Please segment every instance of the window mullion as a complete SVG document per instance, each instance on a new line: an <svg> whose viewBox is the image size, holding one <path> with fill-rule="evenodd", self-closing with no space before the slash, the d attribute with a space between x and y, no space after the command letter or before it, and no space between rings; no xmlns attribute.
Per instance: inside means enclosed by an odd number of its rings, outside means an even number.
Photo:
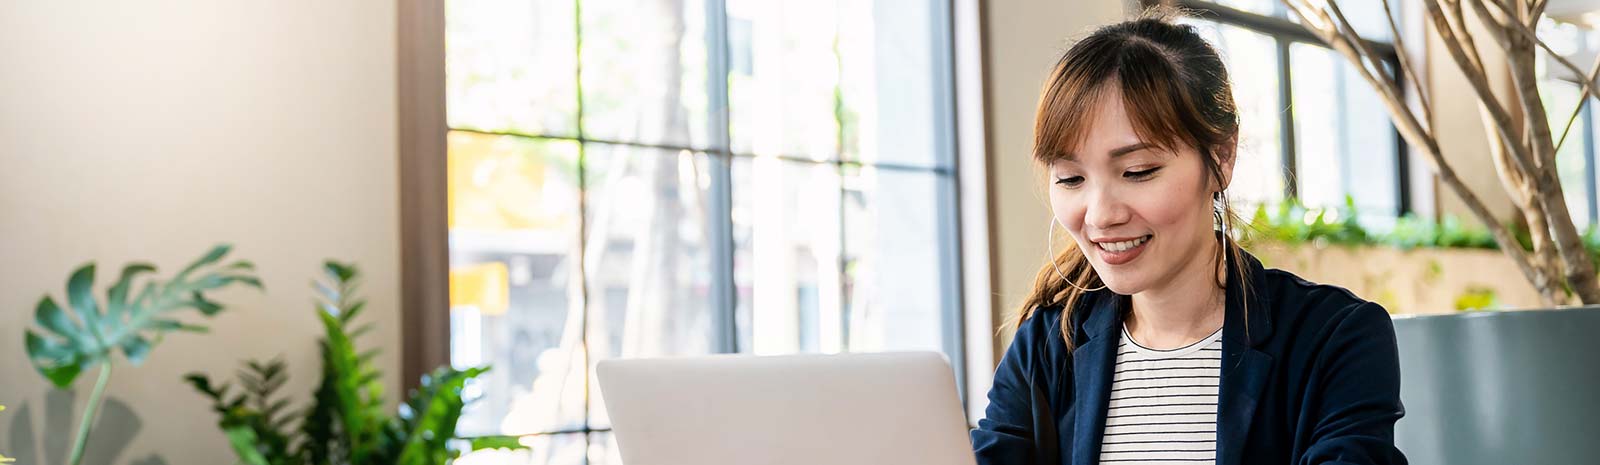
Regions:
<svg viewBox="0 0 1600 465"><path fill-rule="evenodd" d="M1293 113L1292 84L1292 77L1290 57L1290 42L1278 36L1275 40L1278 55L1279 101L1282 108L1279 110L1281 142L1280 148L1284 179L1284 195L1286 200L1298 197L1298 187L1295 130Z"/></svg>
<svg viewBox="0 0 1600 465"><path fill-rule="evenodd" d="M708 123L714 148L711 158L710 207L707 214L709 241L713 270L710 293L713 307L713 350L722 353L738 352L738 336L736 312L737 294L733 268L735 246L732 233L731 150L729 95L728 83L730 50L727 28L726 0L706 0L706 35L708 51L707 95L709 99Z"/></svg>
<svg viewBox="0 0 1600 465"><path fill-rule="evenodd" d="M1583 134L1585 170L1585 191L1588 208L1587 217L1590 227L1600 226L1600 200L1597 196L1596 175L1595 139L1593 105L1584 105L1581 111L1581 118L1580 122L1583 126L1578 134ZM1584 95L1583 99L1592 98Z"/></svg>

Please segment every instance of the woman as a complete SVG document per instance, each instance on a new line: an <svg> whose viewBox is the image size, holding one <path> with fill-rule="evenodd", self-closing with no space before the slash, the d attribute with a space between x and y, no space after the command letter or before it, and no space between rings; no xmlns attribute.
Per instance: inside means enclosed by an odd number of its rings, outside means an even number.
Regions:
<svg viewBox="0 0 1600 465"><path fill-rule="evenodd" d="M1037 464L1404 464L1404 456L1393 446L1393 425L1403 415L1395 334L1386 310L1339 287L1311 283L1282 270L1267 269L1235 243L1229 232L1235 220L1224 194L1232 176L1239 125L1227 73L1216 51L1188 26L1175 24L1167 12L1107 27L1078 42L1059 60L1045 86L1036 117L1034 158L1048 173L1052 239L1058 222L1072 242L1038 273L1032 292L1013 322L1017 335L997 368L986 416L971 436L980 465Z"/></svg>

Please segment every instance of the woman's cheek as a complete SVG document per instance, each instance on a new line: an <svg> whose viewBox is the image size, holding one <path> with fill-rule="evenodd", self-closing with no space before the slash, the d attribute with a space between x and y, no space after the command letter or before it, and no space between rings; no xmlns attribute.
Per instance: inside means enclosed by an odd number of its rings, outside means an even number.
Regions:
<svg viewBox="0 0 1600 465"><path fill-rule="evenodd" d="M1083 205L1079 205L1077 200L1073 199L1067 190L1058 186L1052 185L1050 191L1051 210L1055 220L1059 222L1058 228L1064 228L1076 234L1082 222Z"/></svg>

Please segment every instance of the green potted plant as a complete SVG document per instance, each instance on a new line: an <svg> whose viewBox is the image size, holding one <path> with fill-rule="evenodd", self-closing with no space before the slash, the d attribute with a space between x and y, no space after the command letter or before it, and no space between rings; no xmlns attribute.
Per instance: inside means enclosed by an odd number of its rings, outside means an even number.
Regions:
<svg viewBox="0 0 1600 465"><path fill-rule="evenodd" d="M30 361L37 371L57 388L68 389L81 373L90 368L98 368L98 375L72 442L68 464L77 465L81 462L87 441L110 380L115 352L120 351L131 365L138 366L145 360L155 345L171 332L205 333L207 327L177 320L184 310L194 310L206 317L213 317L225 308L206 294L237 284L263 289L251 262L242 260L225 265L218 265L231 249L229 245L219 245L166 281L148 279L140 286L135 284L140 275L156 272L156 267L147 263L133 263L125 266L102 302L93 295L96 265L91 262L76 269L67 280L66 308L49 295L44 296L35 307L36 328L25 329L25 348Z"/></svg>
<svg viewBox="0 0 1600 465"><path fill-rule="evenodd" d="M515 436L460 438L454 428L467 400L461 395L466 382L490 369L484 366L460 370L442 366L426 377L394 416L383 412L383 386L371 361L377 350L360 351L354 341L372 327L353 323L367 303L354 295L359 273L355 266L329 261L323 266L325 280L313 282L319 296L316 314L323 324L324 337L320 342L323 368L321 381L311 397L309 406L298 412L288 412L290 401L277 396L276 391L286 380L283 360L246 362L238 375L239 389L230 383L218 384L202 373L189 374L185 379L210 401L220 416L219 425L241 462L250 465L392 465L444 465L460 453L449 442L463 439L471 449L522 447Z"/></svg>

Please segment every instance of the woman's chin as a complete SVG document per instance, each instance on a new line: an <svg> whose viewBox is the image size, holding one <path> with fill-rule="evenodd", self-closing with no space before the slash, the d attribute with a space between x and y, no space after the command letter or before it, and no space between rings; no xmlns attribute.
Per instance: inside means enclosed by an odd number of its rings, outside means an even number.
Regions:
<svg viewBox="0 0 1600 465"><path fill-rule="evenodd" d="M1109 277L1102 275L1102 279L1107 289L1117 294L1126 295L1131 295L1143 290L1146 287L1143 282L1125 277Z"/></svg>

